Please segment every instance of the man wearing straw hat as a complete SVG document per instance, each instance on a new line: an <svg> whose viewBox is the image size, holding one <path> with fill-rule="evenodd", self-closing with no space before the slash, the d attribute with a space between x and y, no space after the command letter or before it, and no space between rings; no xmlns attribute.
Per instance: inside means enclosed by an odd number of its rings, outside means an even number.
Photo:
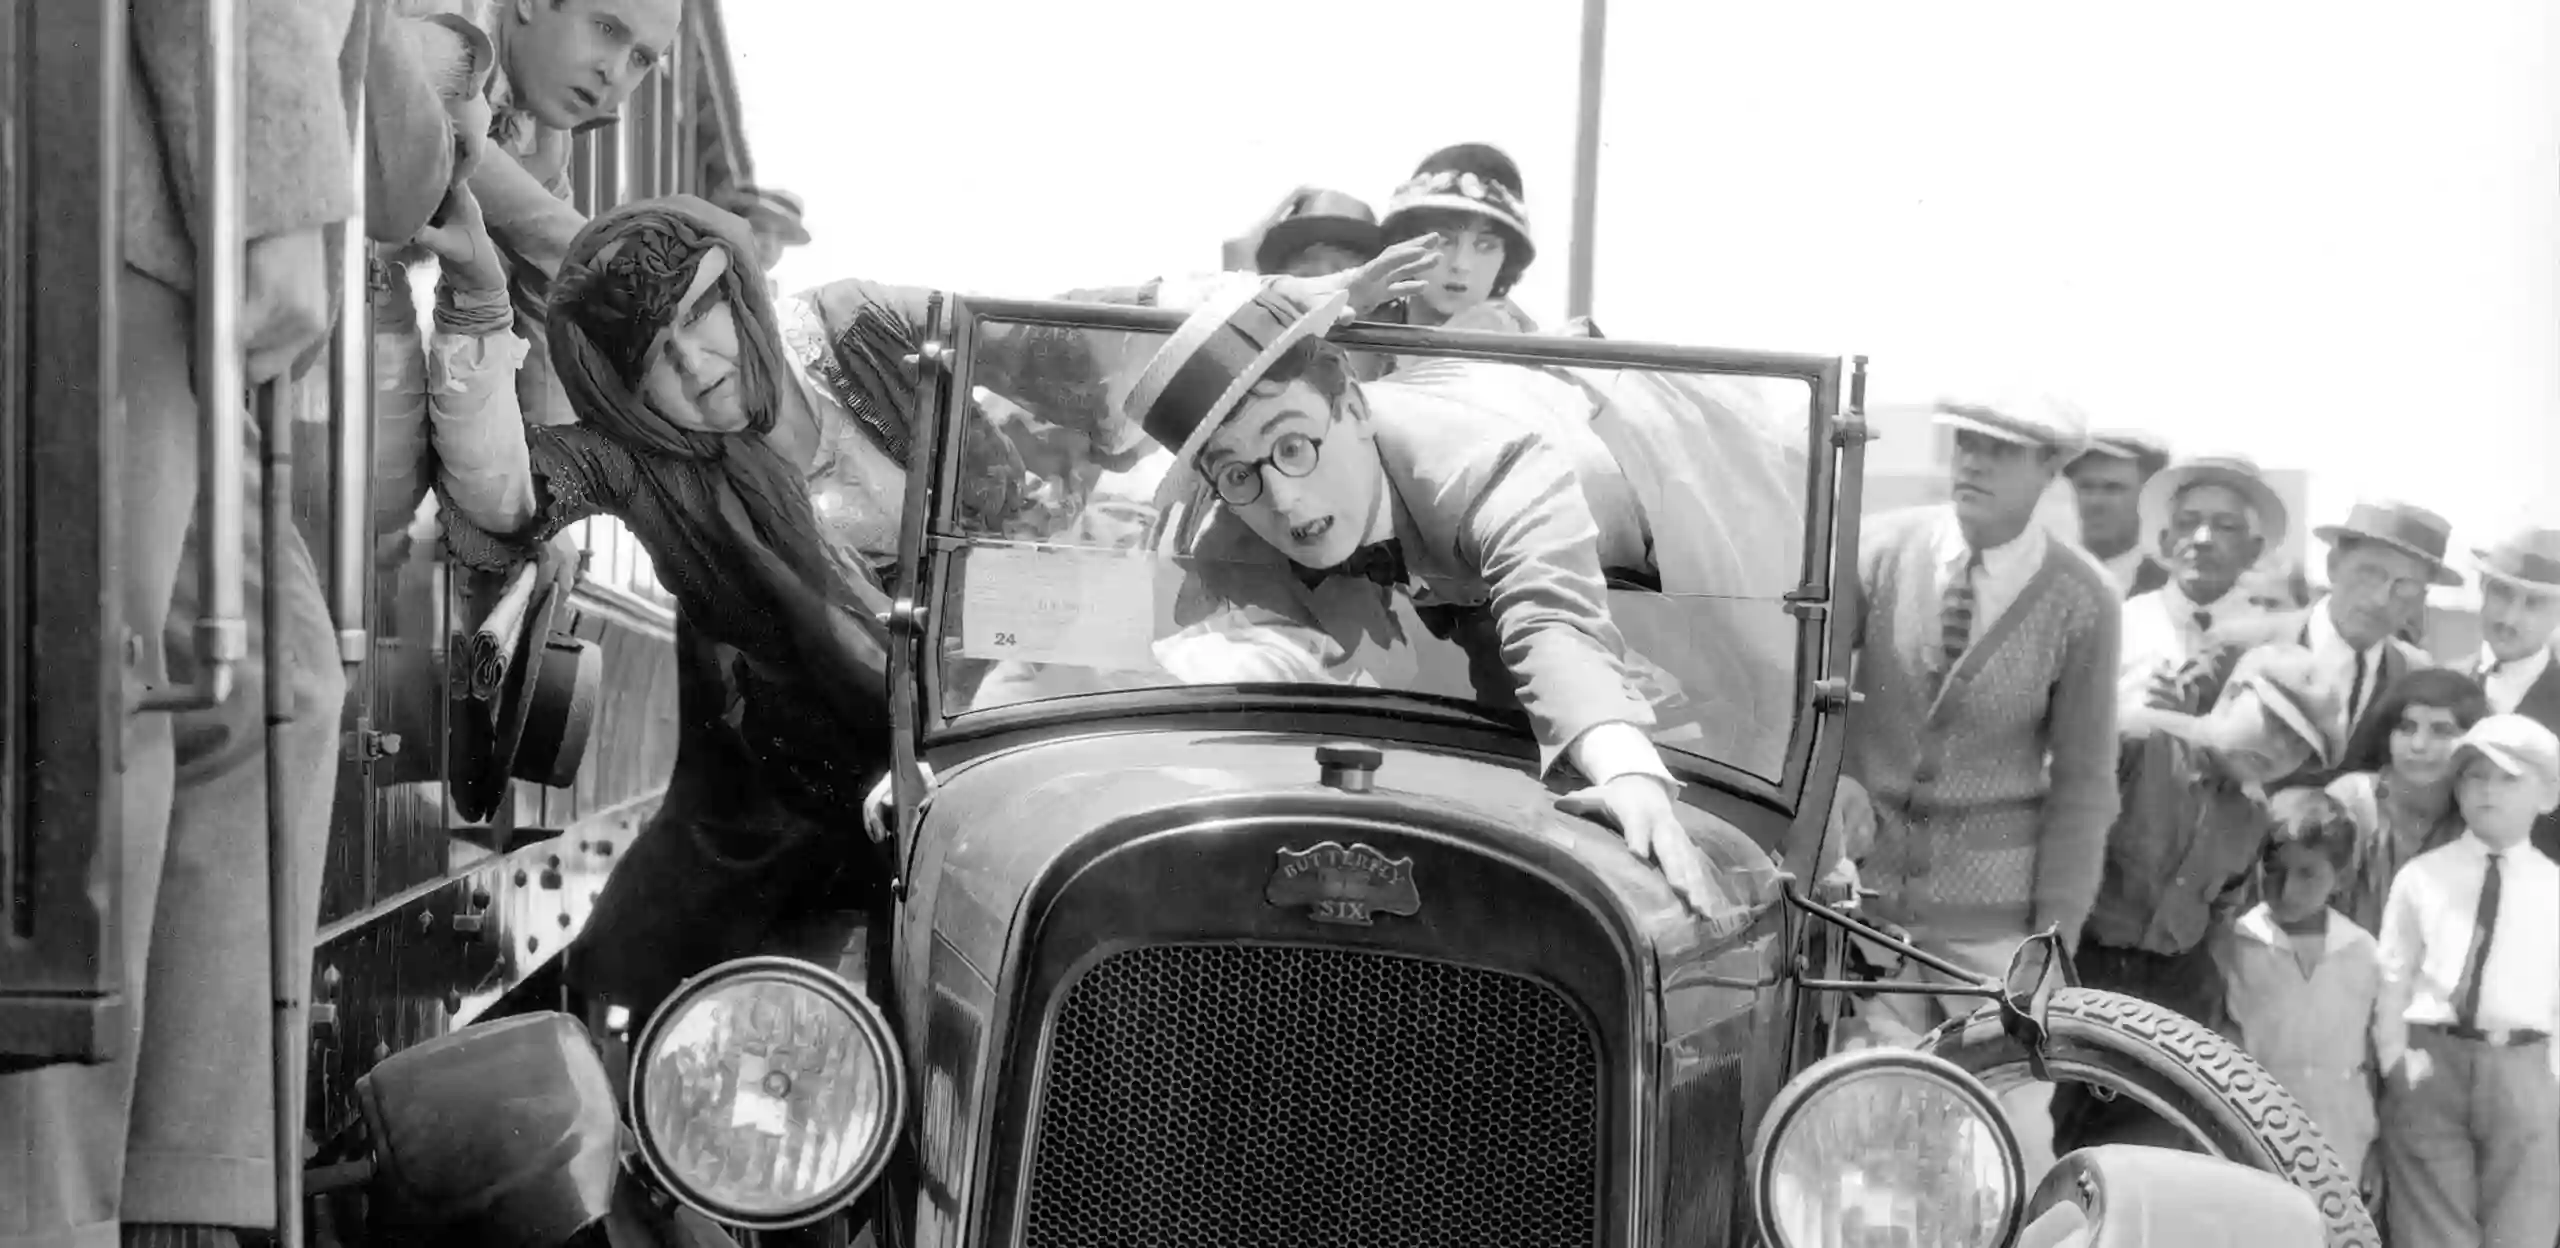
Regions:
<svg viewBox="0 0 2560 1248"><path fill-rule="evenodd" d="M2167 465L2168 452L2154 437L2138 431L2115 431L2093 434L2086 449L2064 469L2075 493L2082 545L2130 597L2154 590L2167 582L2170 569L2151 551L2139 504L2147 484Z"/></svg>
<svg viewBox="0 0 2560 1248"><path fill-rule="evenodd" d="M2288 509L2251 460L2235 455L2197 457L2181 461L2150 479L2143 490L2139 508L2141 523L2171 577L2163 586L2131 597L2125 604L2119 687L2120 707L2140 707L2154 678L2177 670L2202 647L2213 631L2266 613L2238 589L2243 576L2273 548L2280 547L2289 525Z"/></svg>
<svg viewBox="0 0 2560 1248"><path fill-rule="evenodd" d="M1564 808L1613 823L1637 855L1657 863L1675 892L1702 915L1734 912L1674 801L1677 783L1646 733L1655 713L1629 672L1623 640L1609 616L1598 528L1570 460L1535 434L1455 404L1370 407L1343 351L1321 335L1352 309L1411 294L1434 257L1429 236L1391 248L1349 282L1230 278L1207 296L1145 366L1124 403L1129 418L1174 454L1174 472L1202 477L1223 503L1187 551L1199 576L1176 611L1198 621L1158 651L1167 668L1189 681L1237 680L1254 663L1295 671L1329 667L1319 645L1346 629L1356 645L1400 630L1392 612L1399 596L1468 655L1479 700L1517 705L1532 725L1544 771L1568 760L1592 785L1566 797ZM1218 655L1223 670L1211 674L1179 655L1186 647Z"/></svg>
<svg viewBox="0 0 2560 1248"><path fill-rule="evenodd" d="M2560 632L2560 529L2529 524L2509 532L2490 547L2472 551L2481 580L2482 651L2474 669L2494 712L2519 714L2560 733L2560 662L2555 662L2554 639ZM2560 859L2560 815L2549 815L2536 822L2532 842L2545 853Z"/></svg>

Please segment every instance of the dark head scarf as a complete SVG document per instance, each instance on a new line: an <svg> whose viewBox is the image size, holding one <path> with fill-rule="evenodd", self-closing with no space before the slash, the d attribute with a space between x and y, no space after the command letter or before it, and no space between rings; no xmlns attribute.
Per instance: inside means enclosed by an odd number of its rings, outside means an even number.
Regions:
<svg viewBox="0 0 2560 1248"><path fill-rule="evenodd" d="M580 422L631 451L637 478L631 521L685 615L710 638L743 651L773 677L810 683L861 738L886 743L884 657L876 617L888 604L876 585L851 579L825 553L802 474L769 441L783 402L796 401L769 292L757 267L752 236L744 222L698 198L681 196L630 204L594 219L573 239L551 290L547 319L551 361ZM705 297L723 298L736 321L738 388L749 422L744 432L712 433L681 428L655 410L643 394L642 364L695 278L698 267L716 248L727 251L728 267Z"/></svg>

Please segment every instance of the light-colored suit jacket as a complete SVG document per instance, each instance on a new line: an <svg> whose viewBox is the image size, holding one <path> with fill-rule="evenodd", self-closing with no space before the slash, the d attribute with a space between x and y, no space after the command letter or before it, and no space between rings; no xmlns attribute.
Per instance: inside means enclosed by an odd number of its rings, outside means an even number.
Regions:
<svg viewBox="0 0 2560 1248"><path fill-rule="evenodd" d="M1598 529L1569 456L1519 424L1451 399L1398 387L1369 388L1374 441L1393 501L1413 605L1468 652L1479 699L1497 706L1516 699L1539 743L1542 767L1552 767L1565 748L1591 727L1618 720L1649 728L1655 720L1649 703L1626 676L1624 639L1609 616ZM1288 621L1322 628L1317 595L1290 572L1288 561L1223 510L1211 520L1194 549L1203 575L1180 614L1191 619L1228 603L1260 608Z"/></svg>

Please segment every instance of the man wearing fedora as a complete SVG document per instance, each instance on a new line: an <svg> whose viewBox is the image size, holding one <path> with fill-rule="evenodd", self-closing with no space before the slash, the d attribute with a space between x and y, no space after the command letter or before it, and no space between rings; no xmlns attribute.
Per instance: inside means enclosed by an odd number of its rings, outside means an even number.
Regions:
<svg viewBox="0 0 2560 1248"><path fill-rule="evenodd" d="M2168 582L2169 570L2151 551L2139 506L2145 487L2168 463L2168 450L2148 434L2136 431L2111 431L2093 434L2086 449L2067 466L2064 473L2074 489L2082 545L2122 588L2127 597L2149 592Z"/></svg>
<svg viewBox="0 0 2560 1248"><path fill-rule="evenodd" d="M743 185L730 188L718 198L718 205L747 221L755 237L760 269L770 275L777 266L788 247L807 245L812 239L803 222L804 203L794 193L778 189Z"/></svg>
<svg viewBox="0 0 2560 1248"><path fill-rule="evenodd" d="M2560 632L2560 528L2529 524L2509 532L2490 548L2473 550L2481 582L2482 651L2474 670L2495 713L2522 715L2560 733L2560 662L2555 662L2554 639ZM2536 847L2560 859L2560 815L2547 815L2536 823L2531 838Z"/></svg>
<svg viewBox="0 0 2560 1248"><path fill-rule="evenodd" d="M2312 535L2329 545L2326 563L2330 591L2303 611L2257 617L2218 628L2206 650L2198 653L2177 675L2155 681L2148 703L2171 711L2209 708L2222 692L2216 670L2228 670L2228 657L2215 652L2226 647L2249 648L2278 641L2308 646L2324 669L2348 690L2340 725L2347 747L2344 757L2363 756L2362 742L2391 728L2376 717L2381 692L2409 670L2433 665L2427 653L2398 637L2399 630L2421 615L2430 586L2458 586L2462 579L2445 562L2451 526L2439 513L2401 500L2371 500L2357 503L2342 523L2315 528ZM2332 776L2308 769L2269 788L2325 784Z"/></svg>
<svg viewBox="0 0 2560 1248"><path fill-rule="evenodd" d="M1939 401L1935 419L1954 430L1953 502L1876 516L1861 539L1860 602L1854 622L1858 703L1850 712L1843 775L1875 813L1861 876L1880 896L1876 913L1905 927L1920 945L1964 967L1998 975L2023 937L2056 925L2075 942L2096 894L2107 831L2118 813L2115 675L2121 614L2120 594L2095 561L2035 521L2037 503L2086 439L2077 408L2050 395L2027 394ZM1905 1041L1974 1003L1921 996L1879 995L1864 1018L1880 1040Z"/></svg>
<svg viewBox="0 0 2560 1248"><path fill-rule="evenodd" d="M2246 575L2287 534L2289 511L2252 461L2240 456L2203 456L2187 459L2152 477L2140 493L2141 524L2170 574L2166 583L2131 597L2125 604L2119 688L2120 708L2140 707L2155 676L2176 670L2204 646L2213 631L2267 613L2238 588Z"/></svg>

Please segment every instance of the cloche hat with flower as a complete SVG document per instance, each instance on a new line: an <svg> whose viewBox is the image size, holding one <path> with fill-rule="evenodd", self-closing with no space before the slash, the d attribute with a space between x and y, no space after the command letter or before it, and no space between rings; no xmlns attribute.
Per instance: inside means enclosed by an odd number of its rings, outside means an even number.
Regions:
<svg viewBox="0 0 2560 1248"><path fill-rule="evenodd" d="M1504 152L1488 144L1468 143L1444 148L1425 158L1407 181L1392 194L1380 229L1390 241L1413 235L1413 216L1428 212L1459 212L1485 217L1504 233L1509 253L1506 268L1516 273L1533 259L1535 251L1518 165Z"/></svg>

